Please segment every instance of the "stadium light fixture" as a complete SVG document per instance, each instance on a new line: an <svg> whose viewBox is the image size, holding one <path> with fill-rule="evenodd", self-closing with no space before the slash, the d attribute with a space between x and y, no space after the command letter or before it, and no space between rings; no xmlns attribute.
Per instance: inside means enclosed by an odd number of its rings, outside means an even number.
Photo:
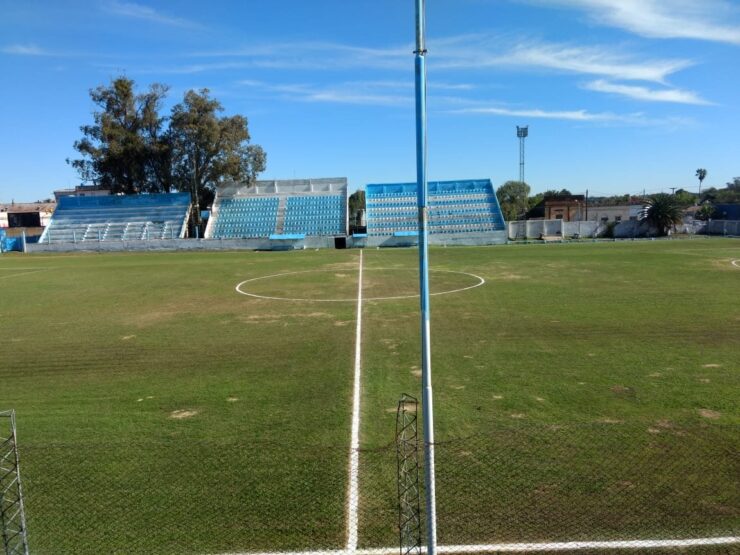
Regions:
<svg viewBox="0 0 740 555"><path fill-rule="evenodd" d="M517 126L517 137L519 138L520 148L520 159L519 164L520 170L519 177L519 181L523 183L525 182L525 140L528 136L528 126Z"/></svg>

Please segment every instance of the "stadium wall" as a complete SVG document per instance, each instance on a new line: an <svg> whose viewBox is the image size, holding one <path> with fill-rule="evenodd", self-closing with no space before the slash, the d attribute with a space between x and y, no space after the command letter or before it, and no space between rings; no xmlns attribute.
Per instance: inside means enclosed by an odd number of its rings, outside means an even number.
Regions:
<svg viewBox="0 0 740 555"><path fill-rule="evenodd" d="M176 251L180 250L197 251L222 250L297 250L307 248L334 248L334 237L305 237L305 239L290 240L252 239L172 239L117 242L101 242L89 241L74 243L47 243L27 244L26 251L31 253L42 252L115 252L138 251Z"/></svg>
<svg viewBox="0 0 740 555"><path fill-rule="evenodd" d="M699 230L699 233L703 233L711 235L740 236L740 220L711 220Z"/></svg>
<svg viewBox="0 0 740 555"><path fill-rule="evenodd" d="M592 221L582 221L568 222L559 219L557 220L532 220L508 222L508 236L510 240L525 239L537 239L543 237L596 237L604 231L604 226L600 222Z"/></svg>
<svg viewBox="0 0 740 555"><path fill-rule="evenodd" d="M477 234L467 234L463 233L455 234L429 234L428 241L430 245L441 246L483 246L488 245L503 244L507 242L507 235L505 231L496 231ZM407 236L373 236L360 238L350 237L348 244L349 248L378 247L410 247L418 245L418 236L414 235Z"/></svg>

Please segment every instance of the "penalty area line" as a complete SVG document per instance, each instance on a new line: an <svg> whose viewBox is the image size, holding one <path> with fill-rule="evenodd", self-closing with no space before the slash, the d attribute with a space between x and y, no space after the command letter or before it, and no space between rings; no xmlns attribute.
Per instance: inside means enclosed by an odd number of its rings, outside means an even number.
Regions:
<svg viewBox="0 0 740 555"><path fill-rule="evenodd" d="M358 509L359 505L359 440L360 418L361 370L362 304L363 272L363 250L360 250L360 257L358 277L358 291L357 295L354 376L352 409L351 440L349 459L349 478L347 498L347 535L346 552L351 553L356 552L358 541L359 515Z"/></svg>
<svg viewBox="0 0 740 555"><path fill-rule="evenodd" d="M460 554L516 552L535 552L610 549L652 549L694 547L740 544L740 536L730 536L728 537L718 537L687 539L669 539L659 540L655 539L633 540L599 541L584 541L537 543L517 543L454 545L437 545L437 552L441 554ZM240 552L226 553L220 555L396 555L399 551L399 547L394 547L333 550L256 552ZM421 553L427 553L426 546L421 546Z"/></svg>

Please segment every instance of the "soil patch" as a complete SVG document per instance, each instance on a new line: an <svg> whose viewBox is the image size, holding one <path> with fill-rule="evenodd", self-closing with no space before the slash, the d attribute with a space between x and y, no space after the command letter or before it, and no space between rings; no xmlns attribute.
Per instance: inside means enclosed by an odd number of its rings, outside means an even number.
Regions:
<svg viewBox="0 0 740 555"><path fill-rule="evenodd" d="M170 413L169 418L176 419L185 419L190 418L197 415L199 411L193 410L179 409L181 410L175 410Z"/></svg>
<svg viewBox="0 0 740 555"><path fill-rule="evenodd" d="M714 420L718 419L721 417L721 413L717 411L709 409L699 409L698 412L701 417Z"/></svg>

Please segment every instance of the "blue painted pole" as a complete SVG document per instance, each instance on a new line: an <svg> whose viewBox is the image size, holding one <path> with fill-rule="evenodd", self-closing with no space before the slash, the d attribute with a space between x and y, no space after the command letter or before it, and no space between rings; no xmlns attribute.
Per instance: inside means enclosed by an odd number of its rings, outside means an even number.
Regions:
<svg viewBox="0 0 740 555"><path fill-rule="evenodd" d="M427 555L436 555L437 547L434 449L433 404L431 373L429 283L428 254L428 188L426 172L427 158L426 115L426 72L425 57L427 52L425 46L425 0L415 0L416 4L415 90L416 94L416 146L419 258L422 358L422 409L424 444L426 521L427 527Z"/></svg>

